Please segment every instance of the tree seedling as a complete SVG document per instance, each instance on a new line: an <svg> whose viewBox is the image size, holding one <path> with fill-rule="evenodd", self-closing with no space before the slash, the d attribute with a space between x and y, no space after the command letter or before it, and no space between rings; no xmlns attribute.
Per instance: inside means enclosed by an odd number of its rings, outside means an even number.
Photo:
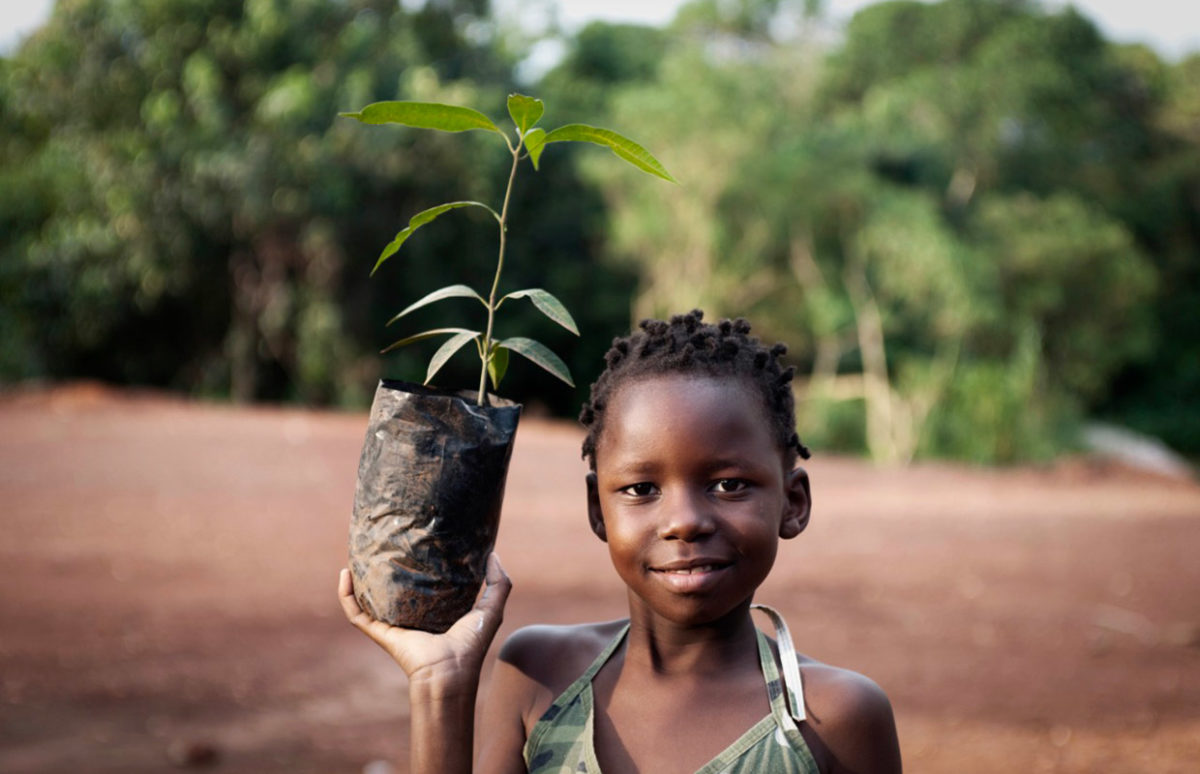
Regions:
<svg viewBox="0 0 1200 774"><path fill-rule="evenodd" d="M482 207L494 217L499 226L499 248L493 281L487 298L463 283L437 289L394 315L388 325L418 309L444 299L463 297L476 298L487 310L486 328L482 331L456 327L426 330L400 339L383 350L387 352L421 340L444 335L451 336L435 352L428 365L424 384L428 384L448 359L469 342L474 342L481 361L477 403L483 406L488 378L496 390L507 369L510 351L518 353L573 387L574 383L564 362L542 343L523 337L496 339L493 334L496 311L509 299L527 298L547 317L578 336L579 330L566 308L555 296L541 288L518 289L497 298L505 257L510 198L520 162L527 158L537 171L544 148L554 142L587 142L607 147L616 155L649 174L675 182L660 162L644 148L614 131L581 124L568 124L548 132L536 126L545 111L542 100L514 93L507 100L508 111L516 130L512 138L484 114L469 108L438 103L406 101L389 101L370 104L358 111L339 114L367 124L393 124L447 132L490 131L502 137L513 160L500 211L479 201L454 201L419 211L382 251L372 270L372 275L418 229L447 212L464 207Z"/></svg>

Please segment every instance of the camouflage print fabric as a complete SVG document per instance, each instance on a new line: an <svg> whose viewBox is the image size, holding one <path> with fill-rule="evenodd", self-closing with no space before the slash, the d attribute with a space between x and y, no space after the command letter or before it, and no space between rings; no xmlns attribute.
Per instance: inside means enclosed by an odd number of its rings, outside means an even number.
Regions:
<svg viewBox="0 0 1200 774"><path fill-rule="evenodd" d="M583 674L556 699L535 725L524 747L525 763L529 774L601 774L594 748L592 679L620 645L628 631L627 624ZM817 766L786 706L782 682L767 637L759 630L757 636L760 659L772 711L701 769L696 774L737 774L743 772L818 774Z"/></svg>

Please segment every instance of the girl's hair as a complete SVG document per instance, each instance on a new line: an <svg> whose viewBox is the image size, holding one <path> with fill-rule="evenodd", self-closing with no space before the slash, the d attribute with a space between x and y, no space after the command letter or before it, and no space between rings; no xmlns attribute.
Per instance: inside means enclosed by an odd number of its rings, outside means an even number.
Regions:
<svg viewBox="0 0 1200 774"><path fill-rule="evenodd" d="M686 314L673 316L669 321L646 319L639 323L640 330L622 338L616 338L606 356L606 368L592 385L590 400L584 403L579 419L588 431L582 446L582 455L595 470L596 444L603 430L605 411L615 391L622 383L665 374L694 373L707 376L740 378L755 387L772 425L772 431L789 467L795 463L797 455L806 459L811 455L795 431L794 399L790 383L794 377L795 367L780 368L779 359L787 350L786 344L778 343L768 348L749 334L751 326L744 318L722 320L715 325L702 322L703 312L697 309Z"/></svg>

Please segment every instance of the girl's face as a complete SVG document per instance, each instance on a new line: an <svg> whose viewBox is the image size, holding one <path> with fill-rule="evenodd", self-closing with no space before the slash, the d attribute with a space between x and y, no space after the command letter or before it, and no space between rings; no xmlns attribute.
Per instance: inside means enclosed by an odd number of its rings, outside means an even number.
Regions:
<svg viewBox="0 0 1200 774"><path fill-rule="evenodd" d="M808 479L802 470L785 470L783 453L774 441L769 420L749 385L738 379L675 374L648 378L621 385L609 403L601 436L597 442L595 473L588 477L589 515L595 533L607 542L615 568L629 588L631 606L681 625L709 624L748 603L773 566L779 537L792 538L806 526L809 510Z"/></svg>

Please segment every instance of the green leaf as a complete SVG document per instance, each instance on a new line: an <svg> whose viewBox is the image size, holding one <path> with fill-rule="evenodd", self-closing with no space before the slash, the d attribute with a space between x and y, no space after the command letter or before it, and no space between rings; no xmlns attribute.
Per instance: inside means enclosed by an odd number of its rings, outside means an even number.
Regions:
<svg viewBox="0 0 1200 774"><path fill-rule="evenodd" d="M383 262L396 253L405 241L420 227L427 224L449 210L471 206L477 206L486 209L499 221L499 217L488 205L475 201L459 201L439 205L425 210L415 215L411 218L407 227L398 233L394 239L385 247L372 270L371 275L375 273Z"/></svg>
<svg viewBox="0 0 1200 774"><path fill-rule="evenodd" d="M521 136L525 135L542 117L544 110L544 103L538 99L519 94L510 94L507 103L509 113Z"/></svg>
<svg viewBox="0 0 1200 774"><path fill-rule="evenodd" d="M536 171L538 168L541 154L544 149L544 140L546 133L542 128L535 128L525 135L524 140L525 147Z"/></svg>
<svg viewBox="0 0 1200 774"><path fill-rule="evenodd" d="M443 299L455 297L474 297L487 307L487 303L478 293L468 286L458 284L441 288L430 293L407 307L388 321L387 325L391 324L414 310Z"/></svg>
<svg viewBox="0 0 1200 774"><path fill-rule="evenodd" d="M376 125L392 123L418 128L432 129L449 132L459 132L473 130L486 130L504 134L487 116L473 109L439 103L407 101L385 101L370 104L356 112L343 112L340 116L353 118L363 123Z"/></svg>
<svg viewBox="0 0 1200 774"><path fill-rule="evenodd" d="M507 370L509 361L509 350L497 344L493 345L492 354L487 363L487 369L494 389L498 389L499 385Z"/></svg>
<svg viewBox="0 0 1200 774"><path fill-rule="evenodd" d="M440 328L438 329L432 329L418 333L397 341L382 350L381 354L394 350L412 343L440 335L449 334L461 334L468 333L473 335L471 336L479 335L480 332L459 328Z"/></svg>
<svg viewBox="0 0 1200 774"><path fill-rule="evenodd" d="M477 338L479 334L473 331L464 331L455 335L442 344L440 348L436 351L428 366L424 384L429 384L435 375L448 360L454 354L469 341Z"/></svg>
<svg viewBox="0 0 1200 774"><path fill-rule="evenodd" d="M579 332L575 322L565 306L554 296L543 289L527 289L512 292L506 295L501 299L501 303L506 299L528 297L539 310L552 320L578 336Z"/></svg>
<svg viewBox="0 0 1200 774"><path fill-rule="evenodd" d="M544 345L534 340L522 337L515 337L500 341L499 346L512 350L522 355L535 363L572 387L576 386L570 376L569 370L563 361Z"/></svg>
<svg viewBox="0 0 1200 774"><path fill-rule="evenodd" d="M589 142L610 148L614 154L646 172L671 182L676 182L659 161L648 151L633 141L613 131L581 124L569 124L552 131L545 136L543 143L566 141L576 141Z"/></svg>

